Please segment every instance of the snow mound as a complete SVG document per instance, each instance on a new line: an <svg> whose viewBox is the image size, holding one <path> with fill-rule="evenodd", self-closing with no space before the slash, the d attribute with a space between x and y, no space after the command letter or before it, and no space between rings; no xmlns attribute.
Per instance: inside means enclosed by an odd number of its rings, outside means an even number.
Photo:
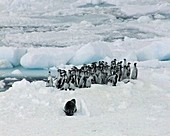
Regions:
<svg viewBox="0 0 170 136"><path fill-rule="evenodd" d="M112 54L108 46L106 45L104 46L99 44L99 43L96 42L92 44L88 44L82 47L78 50L74 56L69 62L70 64L77 65L86 64L96 61L103 59L108 56L108 57L112 57Z"/></svg>
<svg viewBox="0 0 170 136"><path fill-rule="evenodd" d="M90 115L90 111L88 110L86 102L85 103L84 99L80 98L77 99L76 97L76 102L77 112L75 112L74 116L71 117L75 117L85 116L89 117ZM62 102L60 104L64 106L62 107L60 107L61 111L60 109L59 114L61 116L66 116L64 112L63 111L65 105L67 101L72 100L70 99L64 99L60 100ZM64 105L63 104L64 102Z"/></svg>
<svg viewBox="0 0 170 136"><path fill-rule="evenodd" d="M0 83L0 89L4 88L5 84L3 80L1 80Z"/></svg>
<svg viewBox="0 0 170 136"><path fill-rule="evenodd" d="M26 50L27 49L19 48L5 47L0 47L0 59L5 60L6 60L6 65L7 63L9 67L10 66L10 62L13 66L18 66L20 63L20 58L25 54Z"/></svg>
<svg viewBox="0 0 170 136"><path fill-rule="evenodd" d="M166 40L164 41L158 41L154 42L150 45L147 46L143 48L138 51L137 52L136 54L138 62L139 61L143 61L157 59L161 61L168 60L170 60L170 40Z"/></svg>
<svg viewBox="0 0 170 136"><path fill-rule="evenodd" d="M0 69L3 68L1 69L8 68L13 68L12 64L7 60L5 59L1 59L0 62Z"/></svg>
<svg viewBox="0 0 170 136"><path fill-rule="evenodd" d="M11 72L13 73L10 74L15 75L22 75L22 72L19 70L17 69Z"/></svg>
<svg viewBox="0 0 170 136"><path fill-rule="evenodd" d="M140 23L146 23L151 21L151 18L148 16L143 16L139 17L137 21Z"/></svg>
<svg viewBox="0 0 170 136"><path fill-rule="evenodd" d="M47 68L55 66L59 66L59 65L63 64L65 65L73 56L74 52L72 48L37 48L39 49L35 48L37 49L32 49L28 50L28 52L21 58L21 62L20 62L23 67L28 68Z"/></svg>

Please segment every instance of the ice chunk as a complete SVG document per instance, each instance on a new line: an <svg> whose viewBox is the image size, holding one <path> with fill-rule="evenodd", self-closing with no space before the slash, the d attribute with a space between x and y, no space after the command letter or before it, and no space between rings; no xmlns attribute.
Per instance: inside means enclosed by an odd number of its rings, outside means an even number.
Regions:
<svg viewBox="0 0 170 136"><path fill-rule="evenodd" d="M86 45L82 47L77 51L75 55L69 62L70 63L76 65L86 64L96 61L103 59L108 56L109 57L113 58L112 57L112 54L110 50L107 45L103 45L105 46L98 44L100 43L96 42L92 44L91 43Z"/></svg>
<svg viewBox="0 0 170 136"><path fill-rule="evenodd" d="M1 80L0 83L0 89L4 88L5 84L3 80Z"/></svg>
<svg viewBox="0 0 170 136"><path fill-rule="evenodd" d="M0 62L0 69L3 68L13 68L12 64L7 60L5 59L1 59Z"/></svg>
<svg viewBox="0 0 170 136"><path fill-rule="evenodd" d="M136 20L140 23L146 23L151 21L151 18L148 16L142 16L138 18L140 19Z"/></svg>
<svg viewBox="0 0 170 136"><path fill-rule="evenodd" d="M145 47L141 49L136 53L138 61L143 61L148 60L157 59L161 61L168 60L170 60L170 39L164 39L164 41L157 41L152 43L152 44Z"/></svg>
<svg viewBox="0 0 170 136"><path fill-rule="evenodd" d="M11 63L13 66L18 66L20 63L20 58L26 53L26 49L22 48L18 48L6 47L0 47L0 59L5 60L6 60L10 63L7 64Z"/></svg>
<svg viewBox="0 0 170 136"><path fill-rule="evenodd" d="M26 54L21 58L21 62L20 62L23 67L28 68L49 68L54 66L58 66L62 64L66 64L70 59L71 58L72 58L74 53L73 48L68 47L68 48L38 48L28 50L27 54Z"/></svg>
<svg viewBox="0 0 170 136"><path fill-rule="evenodd" d="M22 72L19 70L17 69L11 72L13 73L10 74L17 75L22 75Z"/></svg>

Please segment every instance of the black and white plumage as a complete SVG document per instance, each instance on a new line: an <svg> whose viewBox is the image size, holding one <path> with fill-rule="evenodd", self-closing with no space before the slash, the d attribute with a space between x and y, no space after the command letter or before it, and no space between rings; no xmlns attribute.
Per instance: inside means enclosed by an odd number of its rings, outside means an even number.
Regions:
<svg viewBox="0 0 170 136"><path fill-rule="evenodd" d="M91 87L92 82L93 78L93 76L89 76L86 81L86 86L87 88Z"/></svg>
<svg viewBox="0 0 170 136"><path fill-rule="evenodd" d="M66 72L66 70L64 70L58 69L58 74L54 82L56 88L64 90L75 90L77 86L78 87L80 88L91 87L91 84L108 84L110 81L112 85L112 86L116 86L117 82L117 81L126 83L130 82L130 78L133 79L137 79L138 74L138 70L135 62L132 72L131 71L130 63L129 62L127 63L125 58L124 61L118 61L115 59L112 61L111 62L109 66L108 64L110 63L103 61L95 62L91 64L85 64L80 68L78 68L74 66ZM49 73L48 81L47 82L47 86L53 86L50 84L53 84L51 80L52 78Z"/></svg>
<svg viewBox="0 0 170 136"><path fill-rule="evenodd" d="M127 79L127 66L125 66L123 67L122 76L122 80Z"/></svg>
<svg viewBox="0 0 170 136"><path fill-rule="evenodd" d="M68 91L66 90L69 89L69 85L66 78L65 80L64 78L62 85L63 86L59 89L64 90Z"/></svg>
<svg viewBox="0 0 170 136"><path fill-rule="evenodd" d="M46 87L53 87L53 81L50 70L49 72L48 79L47 80Z"/></svg>
<svg viewBox="0 0 170 136"><path fill-rule="evenodd" d="M76 100L74 99L71 100L66 102L65 106L64 107L64 111L67 116L73 116L74 114L77 110L76 104Z"/></svg>
<svg viewBox="0 0 170 136"><path fill-rule="evenodd" d="M130 64L132 63L128 62L128 64L126 68L127 68L127 78L130 79L130 75L131 71Z"/></svg>
<svg viewBox="0 0 170 136"><path fill-rule="evenodd" d="M131 79L137 79L138 74L138 70L136 65L138 64L136 63L134 63L134 65L131 75Z"/></svg>
<svg viewBox="0 0 170 136"><path fill-rule="evenodd" d="M83 72L82 74L79 82L79 86L78 84L79 88L84 88L85 86L85 76Z"/></svg>
<svg viewBox="0 0 170 136"><path fill-rule="evenodd" d="M116 86L118 78L118 76L115 72L114 74L109 76L108 78L108 82L112 84L112 86Z"/></svg>

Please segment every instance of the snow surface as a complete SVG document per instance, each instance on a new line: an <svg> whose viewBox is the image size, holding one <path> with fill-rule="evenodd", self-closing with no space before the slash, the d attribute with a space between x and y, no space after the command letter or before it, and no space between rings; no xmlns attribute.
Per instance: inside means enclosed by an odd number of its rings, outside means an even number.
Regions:
<svg viewBox="0 0 170 136"><path fill-rule="evenodd" d="M26 50L22 48L14 48L10 47L12 48L8 47L0 47L0 60L6 60L7 64L6 62L7 65L5 66L10 67L8 66L12 64L14 66L18 66L20 64L20 60L23 55L25 54Z"/></svg>
<svg viewBox="0 0 170 136"><path fill-rule="evenodd" d="M125 58L132 63L137 61L137 66L139 70L139 75L138 80L132 80L126 84L119 82L116 87L101 85L94 85L90 88L77 89L74 91L61 91L55 88L45 87L46 83L43 81L37 81L29 82L24 79L16 82L9 89L4 92L0 92L0 136L66 136L66 135L83 136L170 136L170 61L170 5L169 0L76 0L0 0L0 80L0 89L4 89L6 86L3 78L12 76L17 77L32 77L47 76L49 67L54 77L58 68L69 69L74 65L80 65L94 61L103 60L109 62L115 58L122 61ZM73 98L77 100L78 112L72 117L65 117L63 110L65 102Z"/></svg>
<svg viewBox="0 0 170 136"><path fill-rule="evenodd" d="M170 135L169 129L170 107L170 94L169 90L170 86L170 67L157 69L143 68L139 69L139 80L132 80L128 84L120 83L115 87L104 85L94 85L90 88L84 89L77 89L74 91L61 91L55 88L51 88L45 87L45 82L43 81L29 82L24 79L21 81L15 82L9 90L3 93L0 93L0 105L1 109L0 116L0 135L30 135L37 135L41 136L50 135L58 135L63 136L69 134L78 136L79 135L90 135L88 136L97 135L106 135L110 136L115 135L122 136L129 135L134 136L138 135L143 136L157 135L166 136ZM66 117L63 111L64 104L72 98L76 98L78 111L73 117Z"/></svg>

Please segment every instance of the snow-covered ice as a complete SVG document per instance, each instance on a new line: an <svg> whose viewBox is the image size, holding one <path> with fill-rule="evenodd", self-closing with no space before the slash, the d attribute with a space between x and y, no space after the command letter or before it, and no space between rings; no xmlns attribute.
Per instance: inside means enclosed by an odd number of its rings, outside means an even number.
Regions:
<svg viewBox="0 0 170 136"><path fill-rule="evenodd" d="M93 0L28 0L0 0L0 131L0 136L64 136L68 135L81 136L163 136L170 136L170 89L170 5L169 0ZM93 84L91 88L76 89L75 91L64 91L51 87L46 87L46 81L27 81L25 78L20 81L15 80L11 87L4 92L1 89L6 88L6 83L10 78L5 77L34 77L47 76L49 69L55 78L58 68L69 70L74 65L80 65L90 62L102 60L109 62L115 58L122 61L126 57L133 67L133 62L137 62L139 73L138 80L132 80L128 83L118 82L117 86L101 85ZM65 116L63 109L64 103L74 97L77 101L77 113L71 117Z"/></svg>
<svg viewBox="0 0 170 136"><path fill-rule="evenodd" d="M8 47L0 47L0 60L6 60L6 64L8 64L7 67L11 64L10 63L12 64L10 65L17 66L20 64L20 60L23 55L25 54L26 50L22 48L14 48L10 47L12 48Z"/></svg>
<svg viewBox="0 0 170 136"><path fill-rule="evenodd" d="M0 93L0 104L1 110L0 115L1 121L0 134L3 135L37 135L46 135L48 130L48 135L59 135L63 136L69 133L72 135L104 135L106 134L111 136L115 134L120 136L129 135L139 135L143 136L156 135L169 136L169 121L170 109L169 100L170 102L169 84L170 80L169 76L169 68L153 69L147 68L143 69L142 67L139 69L140 73L139 80L132 80L128 84L120 83L115 87L104 85L94 85L90 88L84 89L77 89L74 91L61 91L55 88L46 88L44 81L29 82L24 79L21 81L15 82L9 90L4 93ZM63 107L66 101L71 99L75 98L77 101L78 112L72 117L66 117L63 111ZM146 76L144 76L151 72L150 77ZM165 73L168 76L164 76ZM164 77L166 78L159 78Z"/></svg>

